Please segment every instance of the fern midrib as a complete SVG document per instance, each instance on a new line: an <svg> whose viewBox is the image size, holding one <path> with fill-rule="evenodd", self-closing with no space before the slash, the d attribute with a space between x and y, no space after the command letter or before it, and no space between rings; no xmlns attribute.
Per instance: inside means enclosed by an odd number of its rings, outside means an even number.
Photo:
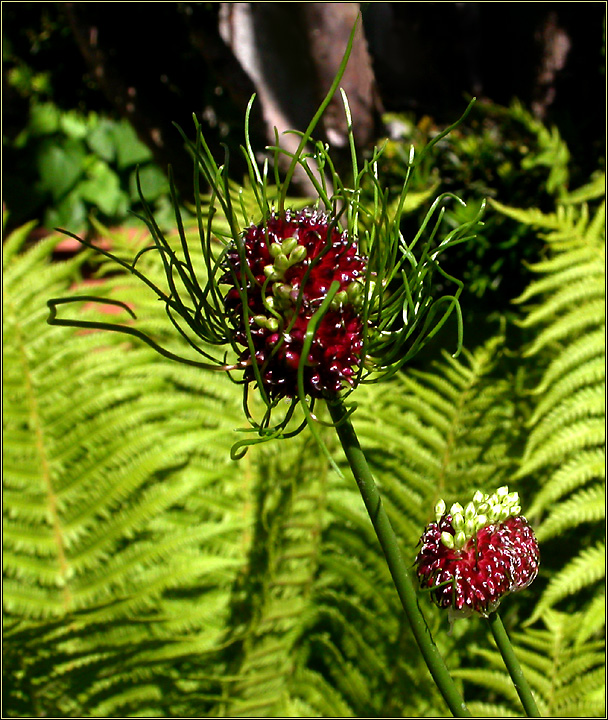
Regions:
<svg viewBox="0 0 608 720"><path fill-rule="evenodd" d="M14 328L16 343L21 360L21 367L26 389L26 397L30 412L30 418L34 428L36 450L40 459L40 464L44 485L46 491L54 538L57 546L57 559L61 581L64 609L67 614L71 610L73 600L69 584L68 572L69 568L58 509L57 498L51 479L50 463L45 441L39 404L36 395L30 365L25 348L24 339L18 315L13 304L3 291L4 306L9 308L15 320Z"/></svg>
<svg viewBox="0 0 608 720"><path fill-rule="evenodd" d="M452 455L456 440L456 434L455 429L457 425L457 421L461 416L471 393L471 390L478 377L477 368L471 368L473 372L462 391L459 394L458 401L455 406L455 411L450 420L449 430L446 439L445 448L441 460L439 473L437 487L433 501L433 507L440 498L444 497L446 490L446 480Z"/></svg>
<svg viewBox="0 0 608 720"><path fill-rule="evenodd" d="M265 709L267 713L282 707L289 699L289 687L297 668L294 660L290 656L294 641L294 625L288 630L276 630L276 623L284 619L291 620L297 625L297 619L304 611L314 590L315 570L318 566L323 525L321 507L325 508L329 467L325 462L316 468L315 478L319 485L317 490L306 489L302 491L298 482L299 478L294 478L290 487L285 489L287 503L268 539L270 550L268 572L260 592L261 601L259 611L252 619L244 645L244 652L239 671L241 678L233 689L233 697L228 699L222 712L232 712L238 716L257 714ZM306 528L310 533L313 548L304 554L296 543L296 553L285 552L285 545L291 541L281 535L288 528ZM281 567L283 562L295 558L307 559L310 565L299 574ZM265 698L255 694L249 698L247 691L257 685L263 686L267 681L279 686L276 693L269 691ZM287 598L283 594L273 595L277 588L297 588L297 595ZM285 653L287 645L289 660L277 667L277 655ZM260 659L266 656L268 660L268 671L260 667ZM311 503L317 509L303 510L301 505ZM302 603L295 611L290 603L298 599ZM307 521L301 522L297 518L304 511ZM306 473L303 465L300 471Z"/></svg>
<svg viewBox="0 0 608 720"><path fill-rule="evenodd" d="M564 642L564 636L561 625L558 627L552 626L553 636L553 641L552 643L553 655L551 659L553 667L553 671L551 674L551 684L550 695L546 699L547 715L551 717L553 716L556 694L560 686L559 676L560 668L560 657Z"/></svg>

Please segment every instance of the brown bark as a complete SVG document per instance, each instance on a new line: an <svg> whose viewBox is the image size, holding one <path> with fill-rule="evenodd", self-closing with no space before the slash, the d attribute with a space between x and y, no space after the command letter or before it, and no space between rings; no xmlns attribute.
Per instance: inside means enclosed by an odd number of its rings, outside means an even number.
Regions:
<svg viewBox="0 0 608 720"><path fill-rule="evenodd" d="M316 73L317 96L320 101L331 85L342 59L346 45L359 11L359 3L322 3L312 2L302 4L303 25L310 44L310 52ZM346 92L352 114L353 130L358 146L365 147L373 143L377 136L380 102L375 83L375 79L362 25L360 24L357 29L350 58L340 85ZM347 142L347 127L341 94L336 93L323 119L325 134L332 145L343 148Z"/></svg>
<svg viewBox="0 0 608 720"><path fill-rule="evenodd" d="M290 129L305 130L333 82L346 49L349 37L359 11L359 3L223 3L219 30L256 87L263 113L269 142L274 143L276 128L281 136L281 145L290 152L296 149L298 137L281 134ZM359 26L345 73L341 84L347 93L353 116L353 127L357 146L360 150L373 142L377 134L380 102L376 91L373 70L362 26ZM339 169L349 168L345 112L340 94L336 93L315 133L315 139L330 143ZM297 177L301 191L309 190L305 176Z"/></svg>

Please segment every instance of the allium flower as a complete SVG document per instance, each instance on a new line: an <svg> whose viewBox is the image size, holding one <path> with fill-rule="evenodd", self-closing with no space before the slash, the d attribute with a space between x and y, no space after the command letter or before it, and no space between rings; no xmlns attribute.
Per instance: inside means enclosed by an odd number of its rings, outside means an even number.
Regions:
<svg viewBox="0 0 608 720"><path fill-rule="evenodd" d="M194 158L194 191L198 241L193 243L169 172L178 237L165 236L138 186L151 244L139 250L131 261L65 231L138 277L164 304L168 318L188 348L180 355L132 323L136 315L124 301L103 297L84 296L49 300L49 324L110 330L141 339L166 358L208 371L226 372L243 387L243 408L253 435L243 435L232 447L232 458L239 459L253 443L292 437L308 424L323 450L330 456L315 428L315 403L342 401L359 382L374 382L391 377L432 339L456 308L464 284L441 269L442 254L471 235L483 212L439 238L440 223L446 204L456 200L449 192L439 196L432 204L418 232L406 239L400 230L414 163L413 148L399 197L393 197L383 189L377 172L383 146L359 169L347 100L343 92L353 167L348 185L337 173L326 144L314 140L312 133L338 87L349 53L327 95L293 153L274 146L275 185L269 179L269 158L260 166L249 137L250 102L245 119L245 157L249 171L248 181L237 189L229 180L228 153L223 164L218 164L197 121L195 142L180 131ZM122 323L56 318L59 305L83 301L114 305L129 314ZM289 186L295 170L306 172L318 194L311 202L315 209L290 210ZM145 273L150 251L156 251L166 282ZM282 156L290 161L284 180L277 174ZM426 146L417 162L449 131L449 127ZM459 343L461 335L461 315L457 312ZM442 276L441 283L433 284L435 272ZM253 401L252 387L258 391L259 402ZM447 281L453 283L454 291L446 293Z"/></svg>
<svg viewBox="0 0 608 720"><path fill-rule="evenodd" d="M324 213L314 210L287 211L281 215L273 213L265 223L247 228L240 239L229 247L225 257L225 274L221 282L232 285L225 297L226 311L235 330L234 340L244 348L238 362L245 367L245 381L255 381L253 363L257 364L262 382L269 397L297 397L297 369L302 361L305 337L311 320L327 296L333 283L337 289L328 309L320 318L304 363L304 391L313 398L336 396L347 383L351 385L362 360L363 324L360 315L364 290L365 259L357 254L357 248L346 232L339 232Z"/></svg>
<svg viewBox="0 0 608 720"><path fill-rule="evenodd" d="M485 617L495 610L506 595L526 587L536 578L540 558L538 545L532 529L521 513L518 492L509 493L505 485L489 496L477 491L465 509L458 503L453 504L447 513L445 504L441 499L436 506L436 522L429 523L420 541L421 546L415 562L421 588L431 589L431 598L440 607L450 609L451 616L466 616L476 612Z"/></svg>

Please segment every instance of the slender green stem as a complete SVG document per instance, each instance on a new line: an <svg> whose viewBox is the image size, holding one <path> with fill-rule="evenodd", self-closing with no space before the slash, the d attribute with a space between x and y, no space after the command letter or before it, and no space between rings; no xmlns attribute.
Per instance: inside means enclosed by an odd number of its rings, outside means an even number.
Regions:
<svg viewBox="0 0 608 720"><path fill-rule="evenodd" d="M495 641L498 647L528 717L541 717L530 687L524 675L519 662L516 657L508 636L501 619L497 612L492 612L489 616L488 621Z"/></svg>
<svg viewBox="0 0 608 720"><path fill-rule="evenodd" d="M441 656L419 607L415 588L408 569L400 550L396 536L382 502L365 457L343 403L338 399L327 404L347 459L352 470L384 554L396 588L409 621L414 635L431 674L438 688L455 717L472 717Z"/></svg>

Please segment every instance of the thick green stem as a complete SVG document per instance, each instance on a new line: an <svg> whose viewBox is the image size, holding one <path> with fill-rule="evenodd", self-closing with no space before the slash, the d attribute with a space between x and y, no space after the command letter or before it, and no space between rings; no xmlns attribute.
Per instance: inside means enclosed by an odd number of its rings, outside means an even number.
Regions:
<svg viewBox="0 0 608 720"><path fill-rule="evenodd" d="M396 535L392 527L355 432L341 400L336 400L327 404L347 459L352 470L384 554L397 591L417 642L431 674L453 715L457 717L472 717L441 656L419 607L415 588L407 566L400 551Z"/></svg>
<svg viewBox="0 0 608 720"><path fill-rule="evenodd" d="M517 659L501 619L497 612L494 612L489 615L488 621L495 641L498 647L528 717L541 717L529 685L524 675L518 660Z"/></svg>

